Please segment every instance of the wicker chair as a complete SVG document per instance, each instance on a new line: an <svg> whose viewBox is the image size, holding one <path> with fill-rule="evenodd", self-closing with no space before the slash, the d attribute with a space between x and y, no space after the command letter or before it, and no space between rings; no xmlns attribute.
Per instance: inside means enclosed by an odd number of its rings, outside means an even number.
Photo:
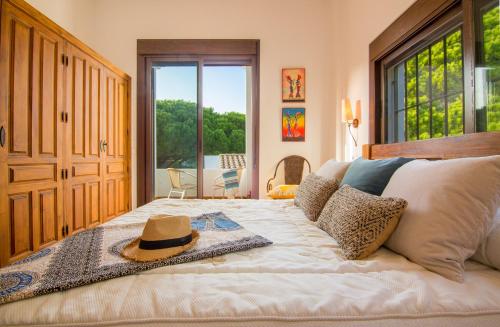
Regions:
<svg viewBox="0 0 500 327"><path fill-rule="evenodd" d="M297 185L301 183L303 176L304 167L304 163L307 163L308 167L308 172L311 173L311 166L308 160L301 156L295 155L291 155L293 156L288 156L280 160L276 166L273 177L268 180L267 185L267 190L268 192L272 190L274 181L276 180L279 167L282 163L284 166L284 180L285 184L292 185Z"/></svg>

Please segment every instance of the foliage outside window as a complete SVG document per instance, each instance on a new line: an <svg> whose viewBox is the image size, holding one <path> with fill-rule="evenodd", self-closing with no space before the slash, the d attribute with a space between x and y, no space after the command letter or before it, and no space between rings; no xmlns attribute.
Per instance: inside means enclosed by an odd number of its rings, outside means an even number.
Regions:
<svg viewBox="0 0 500 327"><path fill-rule="evenodd" d="M408 58L386 70L387 82L387 138L389 142L399 142L462 134L464 129L463 116L463 67L461 30L459 29L446 34Z"/></svg>
<svg viewBox="0 0 500 327"><path fill-rule="evenodd" d="M475 73L476 95L475 93L476 115L476 131L500 131L500 16L498 0L496 1L490 1L478 8L478 14L479 26L477 30L478 47L476 53L477 63Z"/></svg>
<svg viewBox="0 0 500 327"><path fill-rule="evenodd" d="M197 103L181 100L156 100L156 127L157 143L156 154L157 168L196 168L197 164ZM245 114L234 112L218 113L212 108L203 108L203 143L205 155L217 155L225 153L245 153Z"/></svg>

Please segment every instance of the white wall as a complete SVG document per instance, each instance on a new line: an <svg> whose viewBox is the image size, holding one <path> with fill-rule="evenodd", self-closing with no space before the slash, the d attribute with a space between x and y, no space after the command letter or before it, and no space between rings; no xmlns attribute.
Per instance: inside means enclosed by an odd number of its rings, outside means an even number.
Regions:
<svg viewBox="0 0 500 327"><path fill-rule="evenodd" d="M333 42L337 47L334 58L334 72L335 80L333 92L337 95L335 105L337 109L335 113L336 131L334 138L336 143L335 154L338 160L350 160L352 156L356 157L361 155L361 145L368 143L369 67L369 44L388 26L408 8L415 0L357 0L353 1L337 1L338 7L333 8L333 20L337 23L334 27ZM354 134L358 133L358 149L348 148L352 142L350 136L341 120L340 100L346 96L350 98L353 106L356 99L360 99L362 106L362 115L361 124Z"/></svg>
<svg viewBox="0 0 500 327"><path fill-rule="evenodd" d="M260 194L264 196L266 180L272 175L275 163L288 154L300 154L309 159L314 169L330 157L346 158L344 143L347 139L344 127L340 122L340 99L345 96L362 100L363 120L359 130L360 144L367 143L368 136L368 44L415 0L227 0L27 0L33 5L81 39L116 65L132 76L132 173L136 170L136 40L143 38L248 38L261 40L260 64ZM295 106L306 106L306 141L301 143L282 143L280 132L281 97L280 74L282 67L306 67L306 103ZM132 175L132 190L136 189L136 175Z"/></svg>
<svg viewBox="0 0 500 327"><path fill-rule="evenodd" d="M94 16L95 2L99 0L25 0L30 4L68 31L78 38L84 41L88 45L92 46L91 41L95 38L94 29Z"/></svg>

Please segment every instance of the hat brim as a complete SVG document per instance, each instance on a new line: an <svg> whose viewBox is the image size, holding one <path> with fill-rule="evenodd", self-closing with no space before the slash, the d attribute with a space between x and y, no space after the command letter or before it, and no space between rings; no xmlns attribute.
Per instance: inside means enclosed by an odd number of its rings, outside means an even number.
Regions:
<svg viewBox="0 0 500 327"><path fill-rule="evenodd" d="M140 237L134 240L123 248L121 255L126 258L132 260L141 262L156 261L172 257L182 253L192 248L197 242L199 238L199 234L197 230L192 230L192 241L189 243L182 246L153 250L145 250L139 248Z"/></svg>

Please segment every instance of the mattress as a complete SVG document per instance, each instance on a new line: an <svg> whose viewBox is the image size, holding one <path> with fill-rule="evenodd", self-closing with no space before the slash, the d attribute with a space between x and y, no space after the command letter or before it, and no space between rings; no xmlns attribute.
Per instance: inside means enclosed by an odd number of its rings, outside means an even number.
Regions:
<svg viewBox="0 0 500 327"><path fill-rule="evenodd" d="M7 304L0 305L0 325L63 326L198 326L339 326L498 326L500 321L500 272L471 261L466 264L465 282L461 284L451 281L431 272L384 248L365 260L349 261L342 259L339 248L333 239L305 218L304 214L289 201L246 200L171 200L161 199L106 223L110 225L145 221L150 216L156 213L197 215L205 213L220 211L249 230L273 241L273 245L195 262L160 268L65 291Z"/></svg>

